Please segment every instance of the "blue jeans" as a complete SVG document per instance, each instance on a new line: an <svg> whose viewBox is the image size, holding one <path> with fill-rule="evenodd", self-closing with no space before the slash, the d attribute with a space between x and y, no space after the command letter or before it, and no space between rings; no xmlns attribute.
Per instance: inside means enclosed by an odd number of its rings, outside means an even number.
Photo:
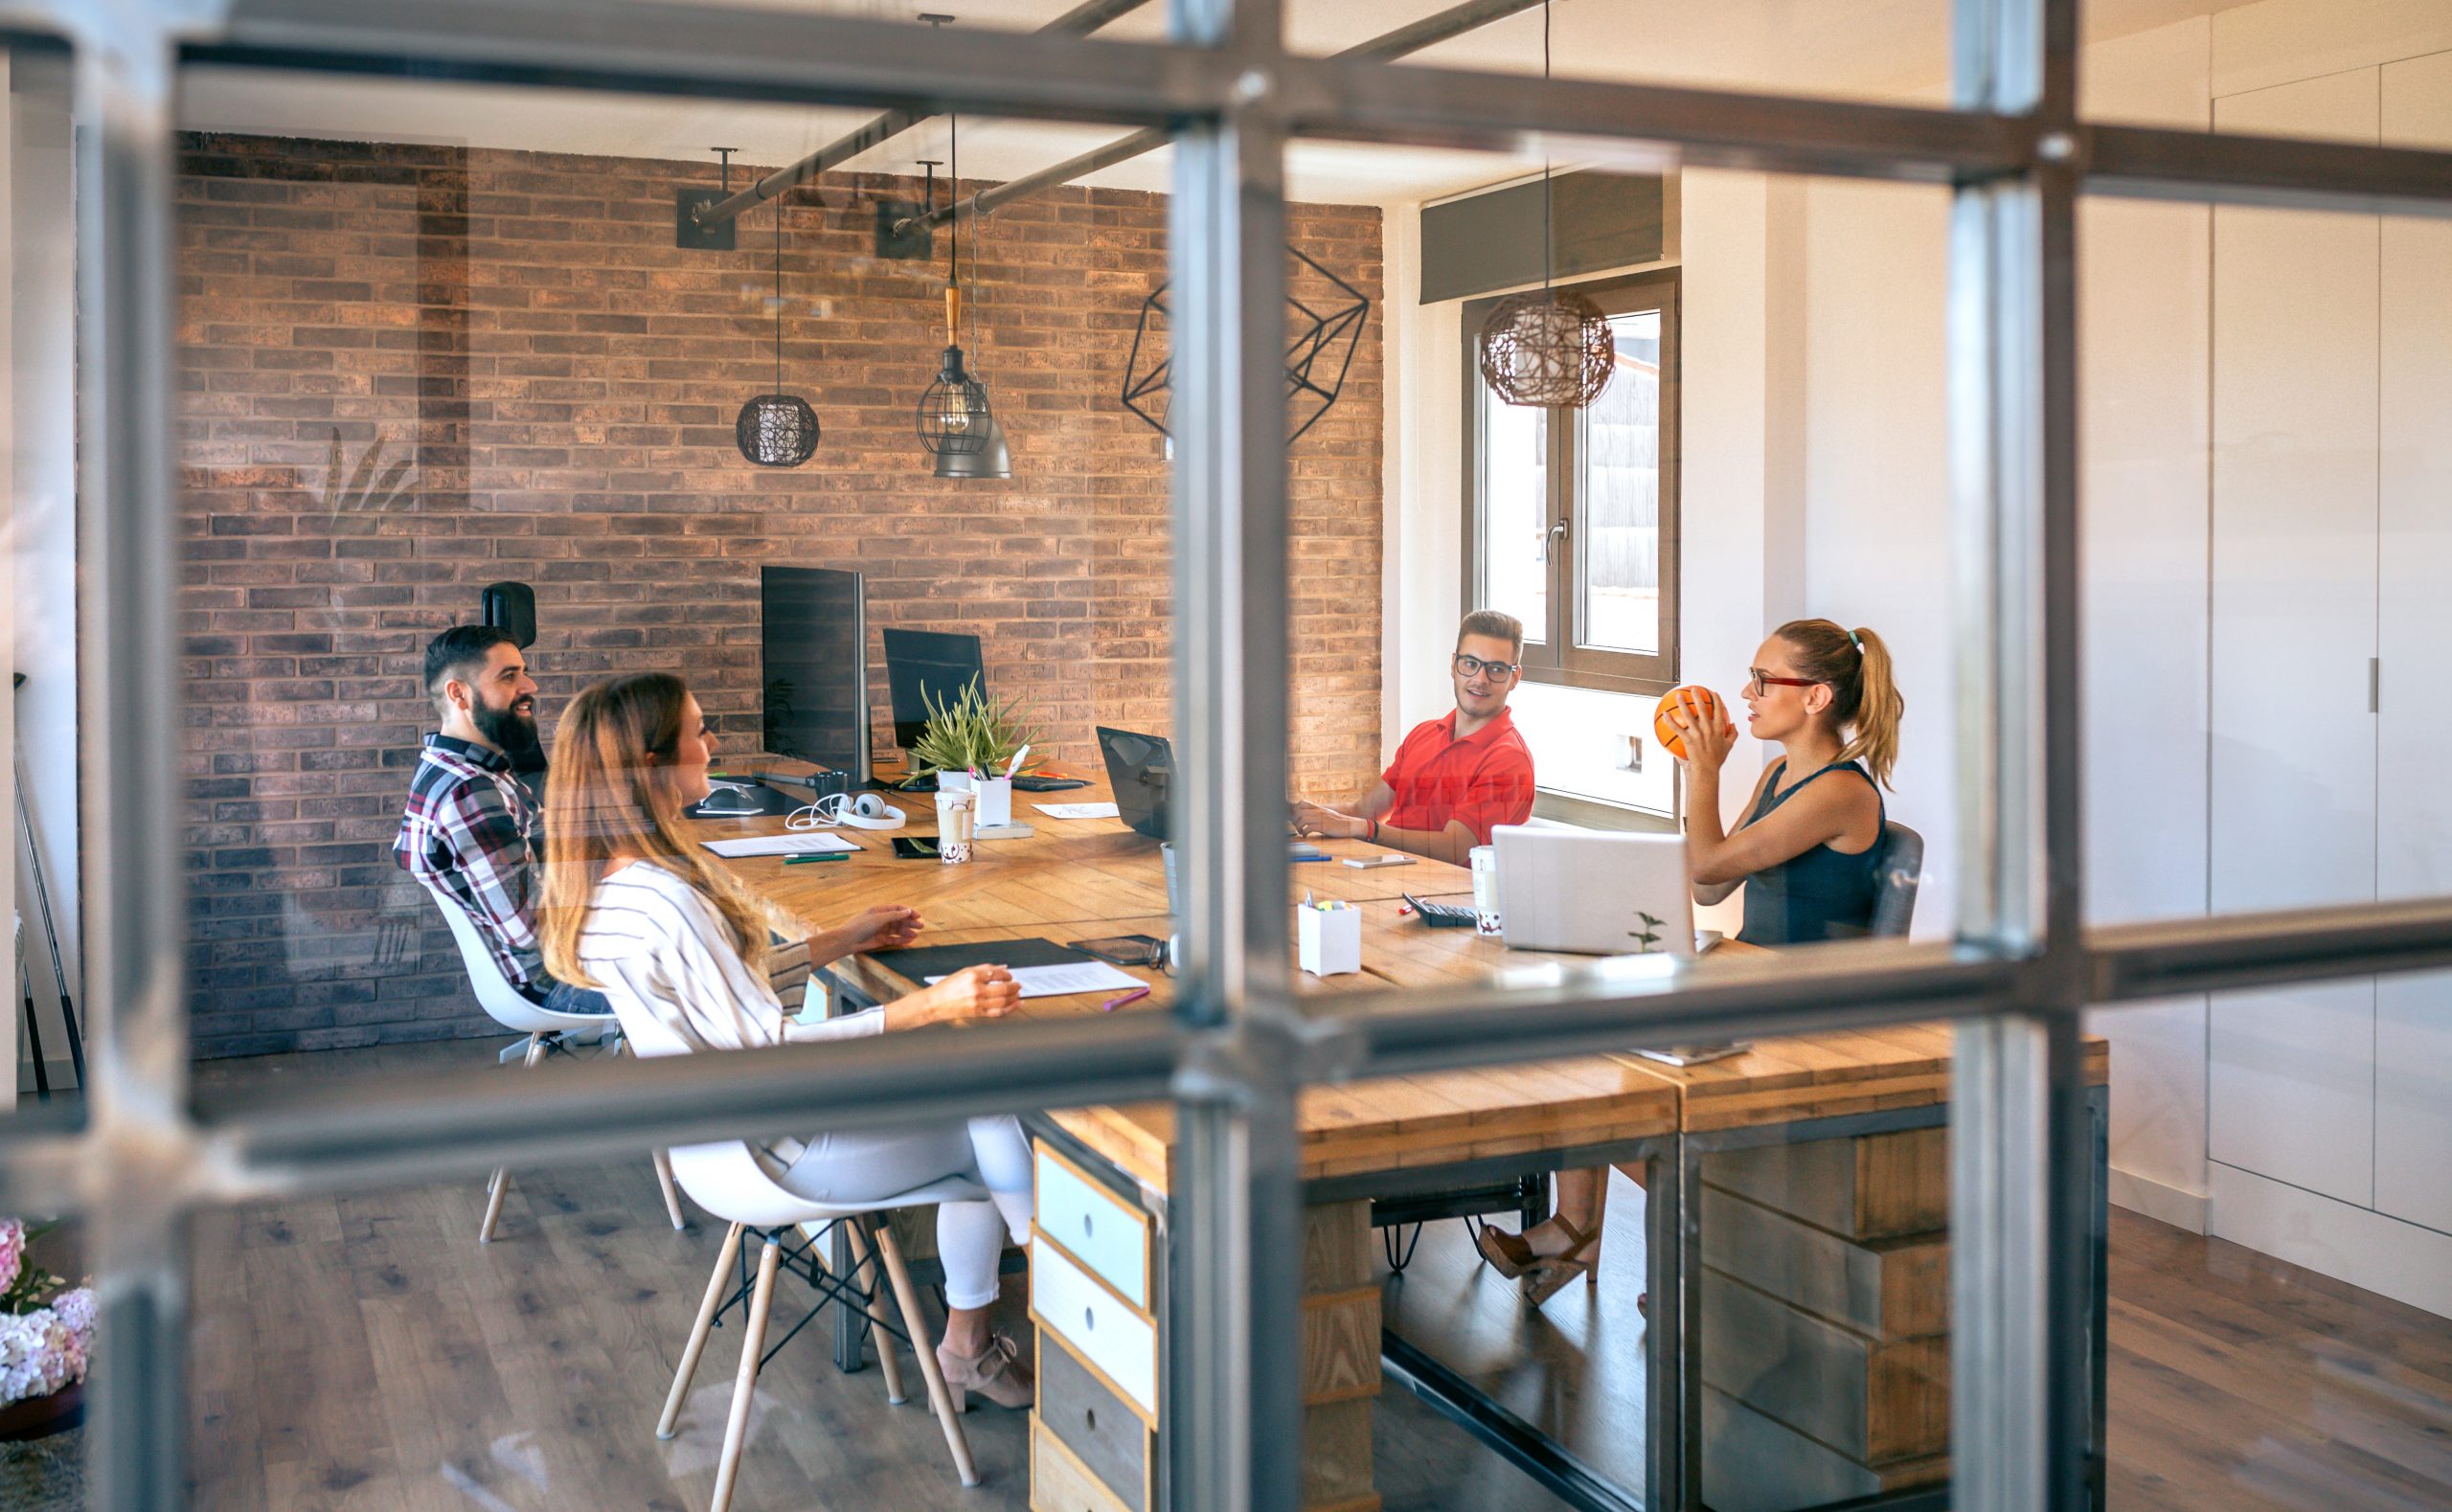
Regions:
<svg viewBox="0 0 2452 1512"><path fill-rule="evenodd" d="M551 1012L586 1015L606 1015L612 1012L611 1004L603 993L594 989L578 987L565 982L554 982L539 1003L540 1006Z"/></svg>

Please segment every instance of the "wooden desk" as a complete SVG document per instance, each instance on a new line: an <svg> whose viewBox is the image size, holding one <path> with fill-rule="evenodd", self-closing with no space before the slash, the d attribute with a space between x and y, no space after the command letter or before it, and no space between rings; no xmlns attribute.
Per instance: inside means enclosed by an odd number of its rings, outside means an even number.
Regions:
<svg viewBox="0 0 2452 1512"><path fill-rule="evenodd" d="M1868 1255L1900 1256L1889 1287L1947 1286L1945 1146L1950 1029L1917 1026L1766 1041L1744 1056L1682 1070L1631 1055L1603 1055L1308 1089L1297 1108L1305 1185L1305 1505L1358 1512L1374 1508L1369 1422L1384 1362L1417 1390L1469 1406L1485 1440L1525 1466L1567 1466L1600 1488L1567 1500L1590 1507L1701 1505L1707 1472L1753 1478L1741 1490L1830 1487L1828 1500L1930 1484L1946 1476L1947 1338L1926 1314L1832 1320L1818 1289L1860 1275ZM1601 1162L1646 1168L1652 1315L1646 1491L1617 1491L1402 1339L1382 1336L1369 1237L1373 1198ZM1053 1111L1035 1122L1040 1203L1032 1271L1042 1393L1033 1423L1033 1506L1076 1512L1165 1506L1163 1410L1173 1120L1170 1104ZM773 859L734 864L755 891L821 926L883 900L913 904L927 921L925 944L1169 931L1158 847L1112 821L1052 821L1016 794L1015 811L1037 834L981 844L965 866L895 860L883 835L844 830L863 850L849 862L787 868ZM1465 870L1427 860L1383 870L1295 864L1294 889L1356 902L1364 910L1364 973L1298 982L1304 994L1358 994L1485 980L1501 964L1539 960L1460 930L1432 931L1396 914L1396 895L1469 892ZM1860 1400L1839 1413L1705 1371L1705 1336L1720 1337L1734 1369L1858 1373ZM1750 1239L1767 1231L1808 1256L1763 1315L1761 1275L1710 1235L1739 1228ZM912 989L887 954L837 964L837 972L878 998ZM1791 1209L1843 1189L1873 1221L1828 1229ZM1026 1001L1023 1018L1096 1013L1104 995ZM1164 1008L1172 981L1144 969L1153 993L1126 1012ZM934 832L933 800L904 801L916 835ZM709 823L709 834L778 831L769 819ZM2108 1064L2100 1041L2090 1046L2089 1077L2100 1088ZM1039 801L1102 801L1100 784ZM1360 842L1326 842L1332 856L1370 852ZM1814 1433L1855 1438L1853 1456Z"/></svg>

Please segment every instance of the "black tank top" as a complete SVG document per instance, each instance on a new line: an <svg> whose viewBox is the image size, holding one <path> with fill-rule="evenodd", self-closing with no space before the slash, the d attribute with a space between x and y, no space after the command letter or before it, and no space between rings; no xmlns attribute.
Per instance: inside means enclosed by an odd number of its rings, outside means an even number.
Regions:
<svg viewBox="0 0 2452 1512"><path fill-rule="evenodd" d="M1868 937L1877 895L1877 860L1887 829L1885 804L1874 843L1862 853L1849 854L1821 844L1786 861L1747 875L1740 938L1751 945L1773 946ZM1879 789L1860 763L1850 761L1828 764L1784 791L1778 790L1785 761L1775 766L1747 823L1756 824L1807 785L1833 772L1850 772L1874 787L1877 804L1881 803Z"/></svg>

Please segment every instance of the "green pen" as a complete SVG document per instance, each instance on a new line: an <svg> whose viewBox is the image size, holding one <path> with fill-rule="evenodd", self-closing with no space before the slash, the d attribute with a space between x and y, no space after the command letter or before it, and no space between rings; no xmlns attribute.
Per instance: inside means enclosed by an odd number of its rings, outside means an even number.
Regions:
<svg viewBox="0 0 2452 1512"><path fill-rule="evenodd" d="M851 852L829 852L789 855L784 858L783 865L788 866L825 862L835 862L848 860Z"/></svg>

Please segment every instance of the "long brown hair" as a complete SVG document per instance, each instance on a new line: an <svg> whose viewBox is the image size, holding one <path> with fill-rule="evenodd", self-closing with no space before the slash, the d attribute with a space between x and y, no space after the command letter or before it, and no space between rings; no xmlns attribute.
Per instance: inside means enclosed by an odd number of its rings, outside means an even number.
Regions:
<svg viewBox="0 0 2452 1512"><path fill-rule="evenodd" d="M1875 779L1887 787L1897 756L1904 700L1896 687L1893 658L1884 642L1869 627L1850 630L1828 619L1809 619L1783 623L1773 633L1790 646L1799 674L1830 687L1833 697L1828 712L1835 729L1850 733L1839 756L1842 761L1862 759Z"/></svg>
<svg viewBox="0 0 2452 1512"><path fill-rule="evenodd" d="M704 894L732 929L736 948L754 973L766 969L769 942L763 909L679 826L682 801L672 779L689 691L682 678L659 672L621 677L587 688L571 703L559 720L549 771L545 805L545 885L540 912L542 954L554 978L579 986L597 986L580 966L579 945L596 889L616 857L646 859L687 881Z"/></svg>

